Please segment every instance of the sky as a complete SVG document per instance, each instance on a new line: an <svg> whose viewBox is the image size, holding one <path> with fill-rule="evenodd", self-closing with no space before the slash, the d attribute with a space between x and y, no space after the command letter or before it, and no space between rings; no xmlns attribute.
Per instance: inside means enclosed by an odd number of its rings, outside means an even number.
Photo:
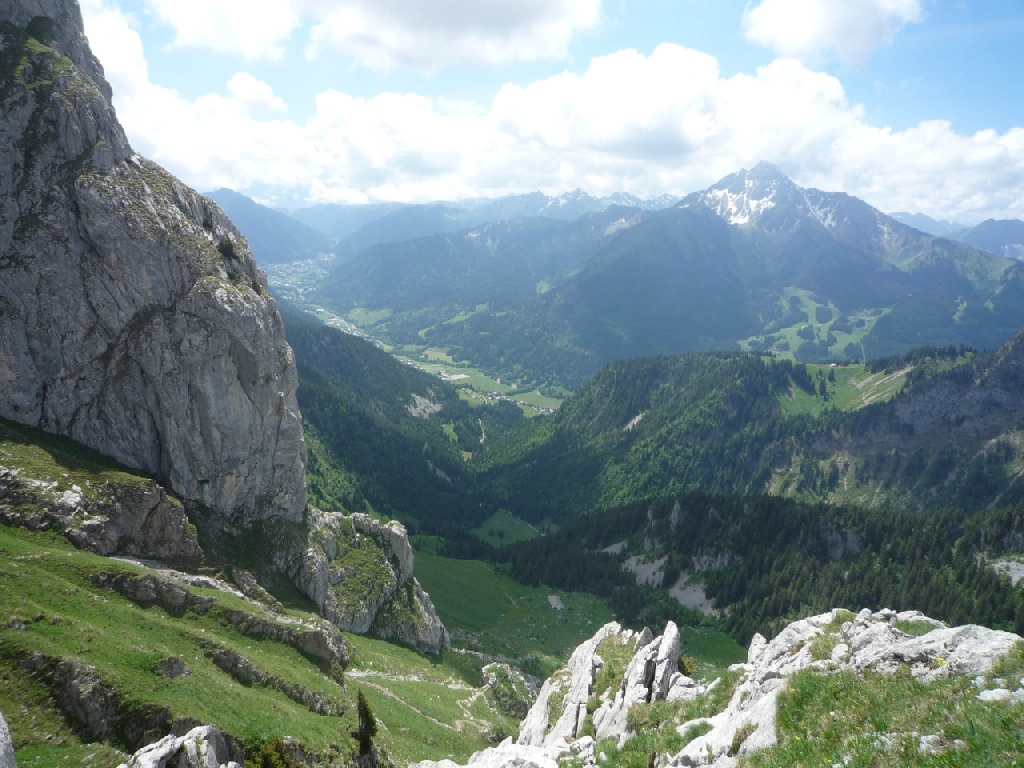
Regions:
<svg viewBox="0 0 1024 768"><path fill-rule="evenodd" d="M134 148L202 191L231 187L267 204L293 208L317 203L418 202L500 196L539 190L554 196L580 187L591 194L684 195L762 160L775 163L800 185L854 194L884 211L911 211L970 224L989 218L1024 218L1024 1L1010 0L81 0L86 32L114 90L114 105Z"/></svg>

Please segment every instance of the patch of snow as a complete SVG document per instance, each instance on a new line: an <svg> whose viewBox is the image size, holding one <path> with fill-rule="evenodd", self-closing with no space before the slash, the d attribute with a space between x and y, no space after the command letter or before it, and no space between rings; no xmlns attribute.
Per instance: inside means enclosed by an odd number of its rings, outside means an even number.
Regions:
<svg viewBox="0 0 1024 768"><path fill-rule="evenodd" d="M837 204L833 202L830 206L826 201L813 202L810 200L805 191L804 199L811 214L827 229L831 230L835 228L837 224L836 213Z"/></svg>
<svg viewBox="0 0 1024 768"><path fill-rule="evenodd" d="M635 226L637 222L637 218L631 219L622 218L608 226L604 232L605 236L609 236L615 233Z"/></svg>
<svg viewBox="0 0 1024 768"><path fill-rule="evenodd" d="M704 202L719 216L734 225L747 225L751 220L761 216L776 205L774 189L768 196L758 199L752 199L747 193L733 194L727 189L713 189L704 194ZM748 188L750 183L748 179Z"/></svg>

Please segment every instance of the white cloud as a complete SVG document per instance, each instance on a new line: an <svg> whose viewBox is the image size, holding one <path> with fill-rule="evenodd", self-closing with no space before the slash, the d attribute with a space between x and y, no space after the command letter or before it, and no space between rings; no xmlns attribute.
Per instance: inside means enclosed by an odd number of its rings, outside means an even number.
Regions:
<svg viewBox="0 0 1024 768"><path fill-rule="evenodd" d="M313 201L430 200L499 195L536 190L558 193L580 186L595 194L627 191L643 195L690 192L762 159L775 162L802 184L853 193L884 210L910 210L963 221L1024 217L1024 128L962 136L948 122L925 122L901 132L867 124L861 107L849 103L840 80L790 59L780 59L754 72L723 77L716 60L705 53L666 44L645 55L629 49L594 59L583 74L565 73L523 85L507 84L485 103L453 102L410 93L383 93L367 99L331 90L317 95L313 117L301 123L282 114L283 103L266 84L243 72L214 92L192 100L150 82L141 41L130 20L97 0L83 4L89 37L111 80L119 115L134 146L198 188L274 189Z"/></svg>
<svg viewBox="0 0 1024 768"><path fill-rule="evenodd" d="M784 56L806 60L833 54L846 64L862 63L877 49L890 43L897 32L907 24L923 20L922 0L762 0L759 4L744 11L743 28L747 38Z"/></svg>
<svg viewBox="0 0 1024 768"><path fill-rule="evenodd" d="M601 0L518 0L514 2L483 2L475 0L374 0L304 0L310 13L317 21L312 32L311 53L326 47L351 56L364 65L381 71L404 67L431 70L446 64L463 63L499 64L508 62L564 58L567 54L569 45L579 32L593 28L600 20Z"/></svg>
<svg viewBox="0 0 1024 768"><path fill-rule="evenodd" d="M220 53L238 54L249 60L266 58L279 59L283 57L285 43L300 22L300 15L290 0L146 0L146 5L159 21L170 26L175 32L174 47L204 48Z"/></svg>
<svg viewBox="0 0 1024 768"><path fill-rule="evenodd" d="M241 0L146 0L147 7L159 21L175 30L174 46L210 49L220 53L239 54L248 59L281 59L286 42L304 25L310 25L307 52L312 57L322 50L333 50L352 57L358 64L382 71L405 67L429 71L450 63L501 63L566 57L569 45L578 33L594 27L600 19L601 0L517 0L513 2L482 2L478 0Z"/></svg>
<svg viewBox="0 0 1024 768"><path fill-rule="evenodd" d="M227 85L228 92L240 102L254 108L278 112L287 112L287 106L285 102L274 94L270 85L245 72L239 72L230 79Z"/></svg>

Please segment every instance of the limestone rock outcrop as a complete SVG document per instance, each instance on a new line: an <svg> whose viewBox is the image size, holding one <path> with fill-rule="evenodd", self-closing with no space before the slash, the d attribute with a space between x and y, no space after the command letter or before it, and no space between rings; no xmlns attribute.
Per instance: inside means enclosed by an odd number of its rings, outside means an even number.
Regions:
<svg viewBox="0 0 1024 768"><path fill-rule="evenodd" d="M0 467L0 523L38 530L57 529L76 546L104 556L117 554L157 559L180 568L195 569L200 564L201 554L196 531L189 523L182 505L170 496L154 481L126 476L123 481L112 479L83 488L62 478L55 480L32 477L22 468Z"/></svg>
<svg viewBox="0 0 1024 768"><path fill-rule="evenodd" d="M217 729L211 726L200 726L179 737L171 735L145 747L134 754L127 763L122 764L119 768L164 768L169 765L178 768L242 768L240 750L229 742Z"/></svg>
<svg viewBox="0 0 1024 768"><path fill-rule="evenodd" d="M16 768L14 749L12 741L7 724L1 713L0 716L0 768Z"/></svg>
<svg viewBox="0 0 1024 768"><path fill-rule="evenodd" d="M598 740L611 737L624 740L628 732L627 717L630 708L639 703L694 698L706 689L679 673L680 639L676 624L669 622L664 633L656 638L647 628L641 634L623 629L617 622L606 625L574 651L566 667L547 680L521 726L517 744L546 748L553 757L567 752L572 744L583 735L589 715L588 705L596 695L597 699L591 722ZM628 649L629 662L613 676L614 685L600 692L595 691L598 672L607 665L601 654L603 648L617 656L616 647ZM551 701L561 701L560 709L552 711Z"/></svg>
<svg viewBox="0 0 1024 768"><path fill-rule="evenodd" d="M907 667L914 677L926 682L948 676L972 676L984 674L1021 639L1016 635L972 625L950 628L917 612L871 611L866 609L849 621L844 621L844 612L836 611L792 623L769 643L758 635L750 647L747 664L743 666L744 676L727 706L722 712L707 720L712 730L690 743L669 762L673 766L712 766L716 768L732 768L740 757L776 744L776 722L777 700L789 676L803 669L817 669L824 673L837 669L849 669L890 674ZM835 644L829 659L814 660L812 650L813 640L826 634ZM920 637L912 637L897 628L897 622L919 622L931 624L936 629ZM737 729L745 728L750 734L734 755L731 748ZM695 722L678 726L681 733Z"/></svg>
<svg viewBox="0 0 1024 768"><path fill-rule="evenodd" d="M467 765L471 768L558 768L558 762L548 755L544 749L537 747L506 743L502 745L476 753L470 759ZM438 762L428 761L412 764L409 768L461 768L451 760L443 760Z"/></svg>
<svg viewBox="0 0 1024 768"><path fill-rule="evenodd" d="M918 612L864 611L855 616L840 610L794 622L770 642L757 634L749 647L748 662L731 668L741 678L726 707L714 716L679 724L679 735L705 731L675 755L651 756L652 765L734 767L742 757L776 744L776 710L778 697L792 674L808 668L826 674L845 669L890 674L905 670L924 683L951 676L973 677L975 685L983 685L984 675L1022 639L1014 634L973 626L950 628ZM633 735L626 719L631 707L657 701L687 701L708 693L719 683L699 684L677 671L680 648L678 629L670 622L661 636L655 638L648 628L637 634L610 623L576 649L566 667L548 679L520 727L518 743L508 739L498 747L476 753L468 763L475 768L549 768L568 758L589 767L598 764L597 741L617 737L620 749ZM981 701L1024 702L1024 679L1014 692L1015 681L977 694ZM903 622L932 626L933 630L916 638L899 629ZM416 763L414 768L458 768L450 761ZM934 737L921 737L922 753L927 752ZM611 751L600 759L603 764L615 764ZM821 659L822 648L830 649L830 658Z"/></svg>
<svg viewBox="0 0 1024 768"><path fill-rule="evenodd" d="M395 520L383 525L366 514L345 515L310 509L307 522L310 531L307 549L291 565L285 564L285 570L291 570L297 587L316 604L321 615L343 630L361 634L370 633L410 645L423 652L436 653L449 646L449 637L428 595L413 576L413 553L405 528Z"/></svg>
<svg viewBox="0 0 1024 768"><path fill-rule="evenodd" d="M0 0L0 387L0 417L70 437L160 481L182 500L197 502L240 525L272 516L300 522L306 504L304 440L296 398L297 374L279 314L244 239L219 208L152 163L135 154L116 118L102 69L89 50L76 0Z"/></svg>

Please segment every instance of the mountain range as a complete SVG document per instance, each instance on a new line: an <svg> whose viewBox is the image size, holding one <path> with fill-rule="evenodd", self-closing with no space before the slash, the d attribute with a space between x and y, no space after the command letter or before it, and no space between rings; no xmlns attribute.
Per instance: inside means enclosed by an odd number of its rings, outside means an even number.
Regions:
<svg viewBox="0 0 1024 768"><path fill-rule="evenodd" d="M974 227L956 234L955 238L959 241L997 255L1024 261L1024 221L1016 220L999 220L989 219Z"/></svg>
<svg viewBox="0 0 1024 768"><path fill-rule="evenodd" d="M561 229L537 223L462 228L456 237L431 236L373 247L369 239L346 241L352 255L318 289L316 300L343 315L355 308L386 311L387 318L368 330L395 344L447 348L452 356L504 376L577 388L604 363L620 357L714 349L768 350L802 360L862 360L906 351L918 345L961 344L993 349L1024 324L1024 266L953 240L928 235L901 223L849 195L801 188L768 163L737 173L661 212L611 208L596 218L578 219L574 246L566 248ZM493 266L473 276L474 252L488 250ZM524 254L559 253L560 260L529 264Z"/></svg>

